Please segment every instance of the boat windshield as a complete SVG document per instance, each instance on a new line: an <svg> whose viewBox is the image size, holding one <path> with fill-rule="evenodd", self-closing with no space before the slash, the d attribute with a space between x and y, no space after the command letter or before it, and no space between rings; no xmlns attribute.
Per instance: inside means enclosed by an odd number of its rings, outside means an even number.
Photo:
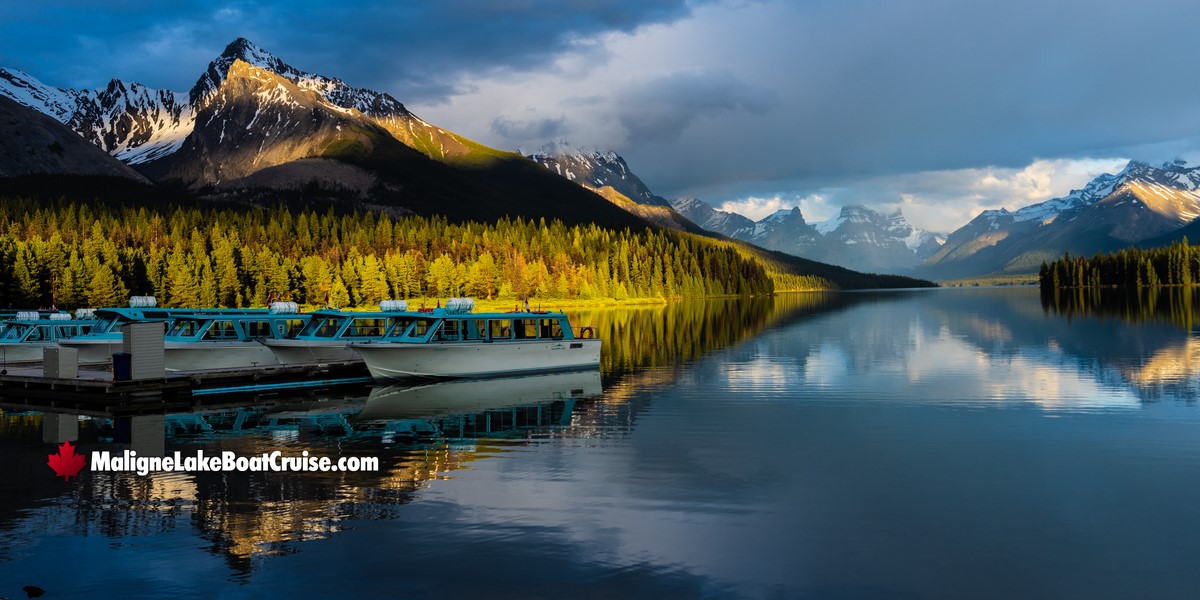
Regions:
<svg viewBox="0 0 1200 600"><path fill-rule="evenodd" d="M344 334L344 337L351 338L377 338L383 336L389 325L388 319L377 317L365 317L361 318L354 318Z"/></svg>
<svg viewBox="0 0 1200 600"><path fill-rule="evenodd" d="M25 334L29 329L28 327L16 324L9 324L0 335L0 341L20 341L24 338Z"/></svg>
<svg viewBox="0 0 1200 600"><path fill-rule="evenodd" d="M103 317L95 326L92 330L94 332L101 333L108 332L113 329L115 325L120 321L119 317L113 316L106 317Z"/></svg>
<svg viewBox="0 0 1200 600"><path fill-rule="evenodd" d="M342 323L345 321L345 317L322 317L318 318L314 318L299 332L299 337L308 337L331 338L337 335Z"/></svg>
<svg viewBox="0 0 1200 600"><path fill-rule="evenodd" d="M397 322L392 328L387 335L388 338L396 338L410 340L417 340L424 339L432 328L440 321L434 318L418 317L409 319L397 320Z"/></svg>
<svg viewBox="0 0 1200 600"><path fill-rule="evenodd" d="M234 340L239 339L237 331L232 320L213 320L201 339L208 340Z"/></svg>
<svg viewBox="0 0 1200 600"><path fill-rule="evenodd" d="M167 336L172 337L194 337L200 329L201 322L186 319L182 319L175 322L174 326L168 331Z"/></svg>

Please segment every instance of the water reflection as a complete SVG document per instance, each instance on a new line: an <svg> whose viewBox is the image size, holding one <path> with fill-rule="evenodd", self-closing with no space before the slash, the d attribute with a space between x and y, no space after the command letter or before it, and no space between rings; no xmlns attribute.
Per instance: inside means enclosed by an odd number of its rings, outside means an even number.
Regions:
<svg viewBox="0 0 1200 600"><path fill-rule="evenodd" d="M112 540L155 539L193 529L206 553L220 557L235 578L248 580L264 558L298 552L303 541L329 538L353 521L391 519L433 481L448 478L477 460L503 455L522 445L574 437L585 439L627 435L649 403L638 391L671 383L681 365L755 335L773 324L800 314L819 314L835 304L827 293L745 301L733 299L577 313L576 320L594 326L605 341L601 371L327 392L301 397L215 398L189 412L155 412L153 407L64 411L12 397L0 417L0 460L19 466L14 478L0 484L0 558L20 563L37 558L38 541L47 535L74 537L99 536ZM379 456L382 469L374 473L154 473L147 475L89 472L67 485L45 473L45 454L64 439L78 442L79 452L136 450L140 456L231 452L247 456L278 450L292 455L307 451L316 456Z"/></svg>
<svg viewBox="0 0 1200 600"><path fill-rule="evenodd" d="M920 293L873 293L870 301L857 300L839 310L756 339L745 346L721 373L722 385L730 391L752 391L766 398L777 396L790 401L798 391L823 402L885 402L975 406L997 404L1032 404L1055 410L1136 409L1145 402L1168 398L1190 402L1200 393L1200 345L1189 332L1175 326L1190 307L1165 304L1166 292L1156 297L1156 311L1135 309L1130 320L1118 316L1130 312L1128 306L1099 314L1038 310L1037 289L1005 289L1001 290L943 290Z"/></svg>
<svg viewBox="0 0 1200 600"><path fill-rule="evenodd" d="M418 564L445 580L457 578L462 563L497 564L495 555L556 565L589 584L599 567L579 565L589 559L609 566L610 583L629 576L637 586L604 588L634 596L653 580L669 591L723 594L732 580L794 581L793 562L807 560L812 573L839 573L838 564L820 562L827 549L853 564L863 561L859 539L875 540L874 548L957 530L1000 536L988 527L953 521L967 507L999 493L1018 506L1023 495L1002 487L1027 461L956 496L957 486L979 480L975 470L1029 450L1007 442L1016 437L1036 448L1043 426L1019 419L1020 415L1123 419L1156 407L1185 405L1196 397L1200 344L1173 320L1062 312L1041 303L1036 289L794 295L576 313L575 321L597 327L606 341L601 370L506 379L325 391L290 397L216 398L190 412L143 414L97 410L77 414L11 401L0 419L0 458L9 477L0 481L0 581L18 574L39 585L56 578L46 559L69 545L87 545L97 570L155 561L165 573L186 563L189 576L147 585L148 595L204 595L190 581L293 582L292 589L307 590L323 567L350 571L389 560L374 577ZM64 485L44 464L56 441L74 436L83 452L99 449L254 454L276 450L325 456L378 456L382 470L368 473L88 473ZM935 445L941 441L992 435L1000 441L969 456ZM99 574L64 591L66 596L103 592L116 575ZM946 483L925 462L964 456ZM880 527L844 533L838 525L879 522ZM762 588L787 597L799 587ZM898 455L920 466L900 469ZM1051 442L1047 461L1063 455ZM930 481L935 493L917 494Z"/></svg>
<svg viewBox="0 0 1200 600"><path fill-rule="evenodd" d="M1041 302L1044 310L1070 319L1082 317L1111 318L1133 323L1150 322L1170 323L1190 331L1200 319L1200 296L1193 286L1174 286L1170 287L1145 287L1133 289L1066 289L1046 290L1041 293Z"/></svg>

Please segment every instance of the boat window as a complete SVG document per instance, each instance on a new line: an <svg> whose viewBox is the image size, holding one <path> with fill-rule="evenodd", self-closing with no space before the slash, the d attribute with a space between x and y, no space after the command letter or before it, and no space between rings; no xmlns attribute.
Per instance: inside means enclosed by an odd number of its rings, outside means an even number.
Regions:
<svg viewBox="0 0 1200 600"><path fill-rule="evenodd" d="M43 330L39 327L33 327L28 335L24 341L31 342L43 341Z"/></svg>
<svg viewBox="0 0 1200 600"><path fill-rule="evenodd" d="M512 320L488 320L488 327L489 339L494 340L504 340L511 339Z"/></svg>
<svg viewBox="0 0 1200 600"><path fill-rule="evenodd" d="M192 337L197 334L200 323L196 321L185 320L181 320L176 322L167 335L174 337Z"/></svg>
<svg viewBox="0 0 1200 600"><path fill-rule="evenodd" d="M563 336L563 329L558 319L542 319L541 322L539 334L541 338L546 338L561 339Z"/></svg>
<svg viewBox="0 0 1200 600"><path fill-rule="evenodd" d="M109 332L117 321L116 317L105 317L96 324L93 330L99 332Z"/></svg>
<svg viewBox="0 0 1200 600"><path fill-rule="evenodd" d="M380 337L384 334L386 321L381 318L355 318L345 334L346 337Z"/></svg>
<svg viewBox="0 0 1200 600"><path fill-rule="evenodd" d="M432 326L438 322L435 320L418 318L409 329L407 337L414 338L424 338L428 333Z"/></svg>
<svg viewBox="0 0 1200 600"><path fill-rule="evenodd" d="M462 321L454 319L450 319L442 322L442 324L434 338L435 340L446 341L461 341L462 337Z"/></svg>
<svg viewBox="0 0 1200 600"><path fill-rule="evenodd" d="M315 319L305 328L304 333L315 337L334 337L337 333L343 320L338 318L325 318L323 319Z"/></svg>
<svg viewBox="0 0 1200 600"><path fill-rule="evenodd" d="M389 319L390 323L391 323L385 331L384 337L403 337L414 320L413 318L397 318L395 319Z"/></svg>
<svg viewBox="0 0 1200 600"><path fill-rule="evenodd" d="M514 321L514 331L516 339L534 339L538 337L537 319L519 319Z"/></svg>
<svg viewBox="0 0 1200 600"><path fill-rule="evenodd" d="M285 330L281 332L281 337L290 338L295 338L305 327L308 323L303 319L290 319L285 322Z"/></svg>
<svg viewBox="0 0 1200 600"><path fill-rule="evenodd" d="M244 323L248 336L253 338L262 337L271 337L271 325L270 321L249 321Z"/></svg>
<svg viewBox="0 0 1200 600"><path fill-rule="evenodd" d="M487 330L487 324L486 320L481 319L463 320L465 328L465 339L472 340L478 340L485 339Z"/></svg>
<svg viewBox="0 0 1200 600"><path fill-rule="evenodd" d="M214 321L205 333L202 339L209 340L222 340L237 339L237 334L232 321Z"/></svg>

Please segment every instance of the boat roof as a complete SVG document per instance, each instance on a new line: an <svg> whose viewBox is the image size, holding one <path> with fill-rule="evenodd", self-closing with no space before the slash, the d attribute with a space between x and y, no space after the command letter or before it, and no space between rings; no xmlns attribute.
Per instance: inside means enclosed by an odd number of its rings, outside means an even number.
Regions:
<svg viewBox="0 0 1200 600"><path fill-rule="evenodd" d="M269 315L269 309L242 309L208 308L203 309L191 308L138 308L117 307L113 308L97 308L94 313L99 317L117 317L132 320L153 320L191 316L226 315Z"/></svg>
<svg viewBox="0 0 1200 600"><path fill-rule="evenodd" d="M423 313L415 311L350 311L338 309L319 309L305 314L311 315L315 318L320 317L339 317L362 318L386 318L400 316L418 316Z"/></svg>
<svg viewBox="0 0 1200 600"><path fill-rule="evenodd" d="M196 321L221 319L226 320L259 319L267 318L272 319L309 319L313 313L288 313L268 312L267 310L239 309L235 311L231 310L226 311L210 312L205 311L186 314L172 315L177 320L189 320Z"/></svg>
<svg viewBox="0 0 1200 600"><path fill-rule="evenodd" d="M420 316L438 318L473 319L533 319L567 317L564 312L539 311L475 312L469 312L449 311L444 308L429 309L419 310L416 314Z"/></svg>

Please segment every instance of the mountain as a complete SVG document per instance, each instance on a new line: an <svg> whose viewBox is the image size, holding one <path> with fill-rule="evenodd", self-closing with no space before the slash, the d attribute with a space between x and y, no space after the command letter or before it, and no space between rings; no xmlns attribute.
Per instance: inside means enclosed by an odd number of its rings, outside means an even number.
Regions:
<svg viewBox="0 0 1200 600"><path fill-rule="evenodd" d="M778 211L758 221L753 221L739 214L717 210L695 198L684 198L672 203L678 211L704 228L767 248L818 261L840 265L852 269L871 272L904 273L912 271L939 248L942 237L910 226L899 210L890 215L883 215L864 206L844 206L837 217L824 222L808 223L798 207Z"/></svg>
<svg viewBox="0 0 1200 600"><path fill-rule="evenodd" d="M557 139L552 142L544 145L539 153L526 156L550 170L579 184L596 189L609 187L635 202L648 205L670 207L670 203L664 198L654 195L640 179L631 172L625 160L615 152L604 152L583 148L575 148L563 139Z"/></svg>
<svg viewBox="0 0 1200 600"><path fill-rule="evenodd" d="M625 160L613 151L606 152L574 147L564 140L558 139L543 146L540 152L526 155L529 159L558 175L600 195L619 207L645 220L663 227L700 233L703 229L678 213L667 200L652 193L649 189L629 168Z"/></svg>
<svg viewBox="0 0 1200 600"><path fill-rule="evenodd" d="M672 205L678 212L704 229L736 239L746 239L754 233L755 222L737 213L719 211L697 198L686 197L673 200Z"/></svg>
<svg viewBox="0 0 1200 600"><path fill-rule="evenodd" d="M0 97L0 176L5 178L35 175L70 175L101 176L127 179L133 182L149 184L149 181L132 169L83 139L70 129L54 119L4 97Z"/></svg>
<svg viewBox="0 0 1200 600"><path fill-rule="evenodd" d="M185 96L169 91L152 89L137 83L127 84L113 78L104 89L76 91L51 87L20 71L0 67L0 94L51 117L74 131L89 142L128 164L138 164L177 151L196 120Z"/></svg>
<svg viewBox="0 0 1200 600"><path fill-rule="evenodd" d="M313 92L334 106L360 113L406 145L432 158L448 162L466 162L505 157L511 158L516 155L487 147L426 122L407 110L404 105L389 94L351 86L339 79L301 71L244 38L237 38L207 68L188 95L191 105L201 105L211 96L217 93L235 62L239 61L277 75L301 89Z"/></svg>
<svg viewBox="0 0 1200 600"><path fill-rule="evenodd" d="M945 245L929 259L919 272L927 277L956 278L997 273L1035 273L1043 260L1054 260L1066 252L1086 255L1112 250L1173 234L1200 216L1200 167L1188 167L1184 161L1174 161L1155 167L1143 162L1132 161L1117 175L1102 174L1080 189L1073 190L1066 196L1031 205L1012 212L1003 209L985 211L948 237Z"/></svg>
<svg viewBox="0 0 1200 600"><path fill-rule="evenodd" d="M301 71L240 37L211 62L189 92L174 92L113 80L104 89L79 91L51 87L22 72L0 68L0 94L43 113L153 179L207 197L255 202L278 202L289 193L307 200L327 199L395 213L440 214L455 220L493 220L505 217L561 219L568 223L594 222L610 226L644 227L646 222L601 197L563 180L518 154L489 148L421 120L390 95L348 85L342 80Z"/></svg>

